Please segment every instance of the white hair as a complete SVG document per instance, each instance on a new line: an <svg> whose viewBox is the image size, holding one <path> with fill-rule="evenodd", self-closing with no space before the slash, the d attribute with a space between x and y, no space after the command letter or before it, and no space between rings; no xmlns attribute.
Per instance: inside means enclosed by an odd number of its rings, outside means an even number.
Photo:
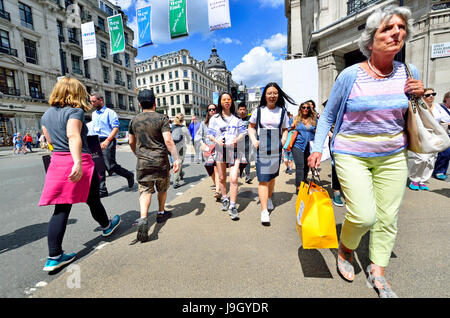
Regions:
<svg viewBox="0 0 450 318"><path fill-rule="evenodd" d="M369 48L373 43L374 37L376 32L380 25L384 22L388 22L394 15L398 15L405 21L406 27L406 35L405 42L409 40L412 34L413 30L413 21L411 11L408 7L393 5L389 5L372 13L367 19L365 29L361 35L358 42L360 51L368 58L370 58L372 52Z"/></svg>

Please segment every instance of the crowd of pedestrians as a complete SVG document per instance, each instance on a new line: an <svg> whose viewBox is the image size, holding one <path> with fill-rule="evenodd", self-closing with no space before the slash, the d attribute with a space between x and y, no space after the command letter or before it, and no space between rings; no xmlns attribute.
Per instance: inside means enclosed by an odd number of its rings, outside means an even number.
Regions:
<svg viewBox="0 0 450 318"><path fill-rule="evenodd" d="M342 227L336 264L338 272L345 280L351 282L354 278L354 250L359 246L362 236L370 232L368 279L381 297L397 297L385 276L397 233L397 220L408 178L410 190L429 190L426 182L431 176L445 181L450 157L450 148L438 154L424 155L408 151L404 117L408 106L407 94L424 97L434 116L447 129L450 122L450 92L446 92L442 105L434 101L435 89L423 87L417 68L410 64L414 78L408 78L405 65L393 59L412 33L411 11L406 7L390 6L370 14L359 42L360 49L367 59L343 70L338 76L322 113L317 113L315 101L309 100L298 104L282 90L277 83L268 83L264 88L259 105L250 114L245 103L236 104L229 92L219 94L218 103L208 105L206 119L198 123L195 115L187 128L183 114L176 114L172 124L167 116L156 111L155 97L152 90L140 90L138 99L142 112L132 119L129 125L129 144L136 157L136 179L139 190L140 217L137 223L137 241L145 242L148 238L148 215L152 194L157 192L158 202L157 222L163 222L171 217L171 212L164 209L173 169L173 188L179 187L184 177L183 166L187 145L193 144L195 162L203 165L211 178L213 194L218 202L217 210L227 211L232 221L238 221L239 177L245 178L245 183L252 184L250 164L254 152L261 225L270 226L270 213L275 207L272 199L280 166L284 162L288 174L295 172L295 194L302 181L306 182L311 169L318 169L321 163L324 144L330 148L332 167L332 201L337 206L343 206L345 201L347 211ZM42 118L43 134L54 150L39 205L56 205L49 224L48 238L49 254L44 270L51 271L73 261L75 254L65 254L62 248L63 236L72 204L86 202L94 218L103 228L102 236L110 235L121 222L118 214L109 220L100 199L108 195L105 182L105 172L97 174L87 142L88 128L84 120L84 113L94 108L89 134L98 135L107 171L116 173L126 179L129 187L133 187L135 175L117 164L115 157L116 140L119 124L117 114L104 106L102 95L93 92L89 101L85 87L75 78L64 77L55 86L49 100L51 107ZM287 103L298 106L298 113L293 115L287 112ZM17 140L18 149L23 149L26 142L18 134Z"/></svg>

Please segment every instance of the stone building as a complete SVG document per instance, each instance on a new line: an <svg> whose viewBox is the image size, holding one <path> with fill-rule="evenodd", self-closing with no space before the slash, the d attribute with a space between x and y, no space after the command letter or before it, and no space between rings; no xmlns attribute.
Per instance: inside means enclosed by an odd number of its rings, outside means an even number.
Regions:
<svg viewBox="0 0 450 318"><path fill-rule="evenodd" d="M105 96L105 103L116 110L124 126L137 112L137 95L134 89L135 78L134 69L134 60L138 51L132 46L134 34L126 25L127 18L120 8L105 0L80 0L76 1L48 0L0 0L0 145L5 145L14 133L30 131L33 137L40 128L40 117L49 108L48 99L56 82L58 77L65 75L73 76L85 84L88 92L99 91ZM122 14L125 30L125 39L127 43L125 52L111 56L109 52L109 36L107 29L107 17L118 13ZM83 56L80 24L93 20L96 26L97 58L83 61Z"/></svg>
<svg viewBox="0 0 450 318"><path fill-rule="evenodd" d="M198 120L203 120L206 116L207 105L213 102L213 93L218 92L229 91L229 87L237 85L231 80L231 72L227 70L225 62L219 57L215 48L213 48L210 57L206 62L197 60L191 56L189 51L185 49L144 60L136 63L136 85L138 89L151 89L155 92L157 107L157 111L166 114L172 119L178 113L182 113L185 117L186 122L190 123L192 116L196 116Z"/></svg>
<svg viewBox="0 0 450 318"><path fill-rule="evenodd" d="M339 72L346 67L365 59L359 50L357 42L361 33L364 28L367 17L377 8L392 4L408 6L411 10L414 21L414 32L411 39L405 46L405 61L413 64L418 67L425 87L433 87L437 93L436 101L441 102L444 94L450 90L450 53L446 54L438 51L438 47L445 47L450 52L450 1L430 0L331 0L285 0L285 14L288 20L288 55L292 58L296 58L308 56L317 56L319 71L319 104L327 100L335 79Z"/></svg>

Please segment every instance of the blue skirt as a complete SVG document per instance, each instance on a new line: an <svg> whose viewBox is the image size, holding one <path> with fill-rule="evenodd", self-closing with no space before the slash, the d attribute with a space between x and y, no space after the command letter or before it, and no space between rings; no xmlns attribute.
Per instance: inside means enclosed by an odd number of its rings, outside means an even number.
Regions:
<svg viewBox="0 0 450 318"><path fill-rule="evenodd" d="M276 144L272 145L271 138L271 131L269 130L265 132L267 133L267 138L260 139L260 144L257 150L256 164L256 168L257 176L259 182L268 182L270 181L279 175L279 171L282 155L282 147L280 139L276 139Z"/></svg>

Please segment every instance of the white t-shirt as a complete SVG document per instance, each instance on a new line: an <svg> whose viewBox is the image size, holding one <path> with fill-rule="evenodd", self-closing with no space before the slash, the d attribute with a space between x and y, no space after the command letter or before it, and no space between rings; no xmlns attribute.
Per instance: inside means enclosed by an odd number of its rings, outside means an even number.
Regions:
<svg viewBox="0 0 450 318"><path fill-rule="evenodd" d="M261 106L260 120L262 128L273 129L278 129L279 127L281 117L282 109L281 107L275 107L274 109L270 109L265 106ZM281 128L290 128L289 122L289 118L286 110L284 117ZM250 123L257 124L257 109L255 109L252 114L250 118Z"/></svg>
<svg viewBox="0 0 450 318"><path fill-rule="evenodd" d="M225 143L230 144L234 142L235 138L241 134L245 134L246 130L244 122L236 116L232 115L231 116L222 118L219 113L210 118L207 134L208 136L212 136L218 140L225 138Z"/></svg>

